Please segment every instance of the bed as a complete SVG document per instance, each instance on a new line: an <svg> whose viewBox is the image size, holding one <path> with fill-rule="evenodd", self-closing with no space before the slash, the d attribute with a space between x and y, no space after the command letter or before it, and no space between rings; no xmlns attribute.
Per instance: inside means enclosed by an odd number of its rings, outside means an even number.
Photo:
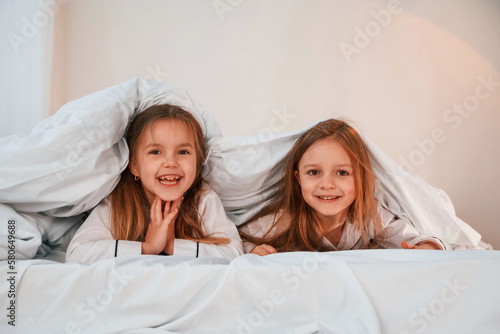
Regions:
<svg viewBox="0 0 500 334"><path fill-rule="evenodd" d="M451 201L444 191L433 187L417 176L402 169L365 137L378 181L377 199L394 213L408 218L421 232L442 238L453 247L454 251L394 250L366 250L319 253L300 252L276 254L264 257L248 254L234 260L149 256L108 259L91 264L65 263L64 253L71 238L90 210L111 192L127 163L128 151L123 135L132 116L155 103L175 103L193 113L202 126L208 149L208 157L204 167L204 176L220 196L229 218L238 225L259 209L269 197L279 170L275 165L284 155L301 132L276 134L263 138L257 136L223 137L215 119L187 92L171 84L137 78L67 103L54 115L41 122L29 133L0 139L0 216L2 220L0 236L2 316L0 321L1 333L361 333L500 333L500 289L496 288L500 277L500 253L482 241L480 235L456 216Z"/></svg>

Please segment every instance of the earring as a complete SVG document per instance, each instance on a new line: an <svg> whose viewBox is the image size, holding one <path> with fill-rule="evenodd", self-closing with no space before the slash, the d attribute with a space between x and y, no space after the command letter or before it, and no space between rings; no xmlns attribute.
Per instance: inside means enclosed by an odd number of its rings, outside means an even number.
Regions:
<svg viewBox="0 0 500 334"><path fill-rule="evenodd" d="M139 180L139 176L135 175L134 178L135 181Z"/></svg>

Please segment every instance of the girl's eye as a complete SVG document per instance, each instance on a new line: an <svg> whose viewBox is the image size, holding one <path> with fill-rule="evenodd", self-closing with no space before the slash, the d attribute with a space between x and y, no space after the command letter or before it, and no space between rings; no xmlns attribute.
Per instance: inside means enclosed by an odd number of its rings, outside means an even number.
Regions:
<svg viewBox="0 0 500 334"><path fill-rule="evenodd" d="M189 151L185 150L180 150L178 153L182 155L190 154L189 153Z"/></svg>
<svg viewBox="0 0 500 334"><path fill-rule="evenodd" d="M307 174L312 176L317 175L319 175L319 171L315 170L311 170L307 172Z"/></svg>
<svg viewBox="0 0 500 334"><path fill-rule="evenodd" d="M341 170L337 172L338 175L343 176L348 176L349 174L348 172L344 170Z"/></svg>
<svg viewBox="0 0 500 334"><path fill-rule="evenodd" d="M148 153L156 155L159 154L159 150L152 150Z"/></svg>

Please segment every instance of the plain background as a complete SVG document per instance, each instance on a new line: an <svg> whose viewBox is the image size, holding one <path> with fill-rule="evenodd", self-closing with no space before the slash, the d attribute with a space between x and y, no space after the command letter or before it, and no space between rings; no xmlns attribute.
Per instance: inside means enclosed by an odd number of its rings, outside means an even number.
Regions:
<svg viewBox="0 0 500 334"><path fill-rule="evenodd" d="M139 76L171 82L185 89L208 109L218 122L224 135L241 135L299 130L317 121L331 117L346 117L368 138L404 167L417 173L431 184L446 191L455 205L457 215L481 233L485 241L500 249L499 209L500 205L498 168L500 164L500 113L500 2L453 0L431 1L273 0L168 1L158 0L135 1L129 0L67 0L58 5L54 18L53 51L51 68L49 113L53 113L66 102Z"/></svg>

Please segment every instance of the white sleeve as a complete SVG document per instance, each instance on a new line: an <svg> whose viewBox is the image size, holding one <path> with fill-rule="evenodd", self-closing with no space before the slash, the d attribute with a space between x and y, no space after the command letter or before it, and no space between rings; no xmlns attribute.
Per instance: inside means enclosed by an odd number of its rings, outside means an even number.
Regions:
<svg viewBox="0 0 500 334"><path fill-rule="evenodd" d="M209 187L205 186L208 189L202 189L203 193L201 196L198 210L202 218L205 233L212 236L228 238L231 243L221 245L209 244L183 239L175 239L174 244L174 251L173 255L182 255L200 257L217 257L224 258L231 260L243 254L243 249L241 239L234 223L230 221L225 212L221 201L217 194Z"/></svg>
<svg viewBox="0 0 500 334"><path fill-rule="evenodd" d="M269 237L275 236L277 232L276 226L271 230L270 230L273 225L274 220L276 216L273 214L271 214L260 218L248 224L243 225L240 229L240 231L255 238L259 238L264 237L267 233ZM245 254L250 252L257 246L252 243L247 241L243 241L243 247ZM281 215L281 211L280 213L277 215Z"/></svg>
<svg viewBox="0 0 500 334"><path fill-rule="evenodd" d="M66 252L66 261L71 262L92 263L98 260L125 255L140 255L142 251L141 242L122 240L114 240L111 232L110 205L106 198L97 206L93 210L89 216L78 230L70 243Z"/></svg>
<svg viewBox="0 0 500 334"><path fill-rule="evenodd" d="M254 225L259 223L260 222L256 221L250 224L246 224L240 227L239 230L243 233L252 236L259 237L254 233L253 229ZM244 253L246 254L251 252L256 246L256 245L248 241L244 240L242 241L243 249Z"/></svg>
<svg viewBox="0 0 500 334"><path fill-rule="evenodd" d="M420 244L427 241L431 241L439 245L444 250L450 250L451 246L436 237L425 236L419 233L413 225L407 220L399 218L387 210L380 206L379 210L385 236L385 242L387 243L384 248L401 248L401 242L405 241L410 244L415 245Z"/></svg>

